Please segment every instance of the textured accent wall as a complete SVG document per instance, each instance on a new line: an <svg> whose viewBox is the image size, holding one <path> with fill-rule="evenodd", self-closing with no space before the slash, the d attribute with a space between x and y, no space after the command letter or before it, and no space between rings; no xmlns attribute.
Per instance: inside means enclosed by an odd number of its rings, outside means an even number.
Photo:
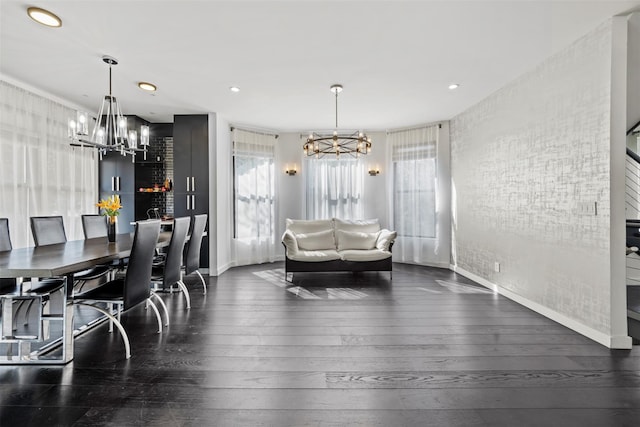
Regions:
<svg viewBox="0 0 640 427"><path fill-rule="evenodd" d="M594 329L608 334L610 325L610 141L612 25L609 21L451 121L453 216L452 260L454 265ZM500 262L500 272L495 271L495 262Z"/></svg>

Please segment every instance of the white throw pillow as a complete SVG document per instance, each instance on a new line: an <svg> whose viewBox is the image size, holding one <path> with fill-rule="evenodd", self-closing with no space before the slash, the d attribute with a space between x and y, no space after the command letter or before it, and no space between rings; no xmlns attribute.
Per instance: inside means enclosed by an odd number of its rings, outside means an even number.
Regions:
<svg viewBox="0 0 640 427"><path fill-rule="evenodd" d="M335 225L335 230L341 230L355 232L363 232L367 233L378 232L380 229L379 219L361 220L340 220L342 219L334 219Z"/></svg>
<svg viewBox="0 0 640 427"><path fill-rule="evenodd" d="M383 228L379 233L376 243L376 248L385 251L389 251L389 247L392 242L394 242L397 236L397 232L388 230Z"/></svg>
<svg viewBox="0 0 640 427"><path fill-rule="evenodd" d="M333 230L333 219L323 220L297 220L286 218L286 229L290 230L296 234L315 233L320 231Z"/></svg>
<svg viewBox="0 0 640 427"><path fill-rule="evenodd" d="M322 232L294 234L295 235L299 249L304 250L322 250L331 249L335 250L335 244L334 235L332 230L327 230Z"/></svg>
<svg viewBox="0 0 640 427"><path fill-rule="evenodd" d="M338 250L356 249L365 250L374 249L376 241L378 236L378 232L354 232L352 231L336 230L336 238Z"/></svg>

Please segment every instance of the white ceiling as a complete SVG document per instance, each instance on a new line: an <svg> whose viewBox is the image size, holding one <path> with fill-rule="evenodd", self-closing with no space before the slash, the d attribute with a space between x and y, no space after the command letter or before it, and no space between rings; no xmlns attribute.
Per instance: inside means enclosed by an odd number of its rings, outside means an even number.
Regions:
<svg viewBox="0 0 640 427"><path fill-rule="evenodd" d="M156 1L76 0L24 1L0 0L0 74L52 94L95 112L108 89L108 69L100 57L111 54L121 62L113 69L114 93L121 102L125 114L135 114L152 122L171 122L173 114L216 112L234 124L281 131L303 131L334 127L334 98L328 87L337 82L345 87L339 99L339 126L344 129L362 128L370 131L409 126L452 118L612 16L640 7L640 1L305 1ZM41 6L55 13L63 20L63 27L54 30L37 24L25 14L28 6ZM159 87L154 96L137 89L137 81L151 81ZM452 92L447 87L452 81L462 85ZM230 85L242 88L238 94L229 91Z"/></svg>

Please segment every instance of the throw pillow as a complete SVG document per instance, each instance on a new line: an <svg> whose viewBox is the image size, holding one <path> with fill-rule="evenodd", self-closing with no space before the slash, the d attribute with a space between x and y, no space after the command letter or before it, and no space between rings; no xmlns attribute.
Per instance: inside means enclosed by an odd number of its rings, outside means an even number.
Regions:
<svg viewBox="0 0 640 427"><path fill-rule="evenodd" d="M391 243L395 240L397 236L397 232L384 229L380 231L380 232L376 242L376 248L385 251L389 251L389 247Z"/></svg>
<svg viewBox="0 0 640 427"><path fill-rule="evenodd" d="M320 231L322 232L309 233L295 234L295 235L299 249L304 250L325 250L330 249L335 250L335 242L333 232L332 230Z"/></svg>
<svg viewBox="0 0 640 427"><path fill-rule="evenodd" d="M349 249L366 250L374 249L379 232L360 232L337 230L336 233L336 237L338 250L347 250Z"/></svg>

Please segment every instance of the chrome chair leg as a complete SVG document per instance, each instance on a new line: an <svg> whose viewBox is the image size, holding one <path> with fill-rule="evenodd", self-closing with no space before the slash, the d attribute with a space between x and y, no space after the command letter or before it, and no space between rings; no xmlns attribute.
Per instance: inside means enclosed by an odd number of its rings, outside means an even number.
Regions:
<svg viewBox="0 0 640 427"><path fill-rule="evenodd" d="M158 324L158 329L157 333L160 334L162 331L162 320L159 312L155 304L149 298L145 301L147 301L149 305L153 310L156 316L156 317Z"/></svg>
<svg viewBox="0 0 640 427"><path fill-rule="evenodd" d="M169 315L167 307L165 303L160 296L155 293L156 292L151 292L151 296L156 298L163 309L164 313L165 313L166 321L165 326L169 326Z"/></svg>
<svg viewBox="0 0 640 427"><path fill-rule="evenodd" d="M207 286L205 281L202 275L201 274L197 269L196 272L200 279L202 283L203 287L203 294L207 295Z"/></svg>
<svg viewBox="0 0 640 427"><path fill-rule="evenodd" d="M181 289L186 301L187 309L189 309L191 308L190 297L188 290L184 283L181 280L177 282L177 283L180 289Z"/></svg>
<svg viewBox="0 0 640 427"><path fill-rule="evenodd" d="M125 347L125 358L128 359L131 357L130 349L130 345L128 336L124 328L120 322L108 311L99 307L89 304L76 302L75 305L86 306L94 309L108 317L112 323L118 328L123 339Z"/></svg>

